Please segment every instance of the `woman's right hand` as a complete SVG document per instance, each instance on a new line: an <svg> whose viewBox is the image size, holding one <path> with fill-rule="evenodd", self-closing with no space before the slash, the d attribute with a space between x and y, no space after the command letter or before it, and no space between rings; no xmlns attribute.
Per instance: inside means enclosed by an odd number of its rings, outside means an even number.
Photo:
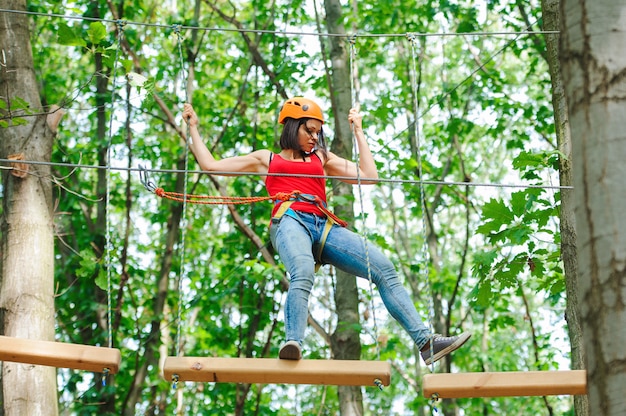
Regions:
<svg viewBox="0 0 626 416"><path fill-rule="evenodd" d="M185 103L184 105L183 114L182 112L183 120L191 127L197 127L199 120L197 115L194 110L192 105L189 103Z"/></svg>

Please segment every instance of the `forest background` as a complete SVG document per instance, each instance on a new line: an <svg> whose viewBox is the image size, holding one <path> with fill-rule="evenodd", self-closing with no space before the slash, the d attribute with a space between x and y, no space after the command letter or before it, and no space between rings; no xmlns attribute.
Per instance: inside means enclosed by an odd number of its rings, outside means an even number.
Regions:
<svg viewBox="0 0 626 416"><path fill-rule="evenodd" d="M157 198L140 182L139 165L149 168L149 178L164 189L201 195L264 196L263 178L252 175L228 178L200 174L185 149L185 126L180 117L183 102L191 101L199 114L205 143L218 155L227 156L262 148L278 149L277 113L284 99L298 94L316 98L326 110L326 131L333 151L351 157L351 140L344 115L357 98L382 180L374 187L341 187L333 181L332 207L364 236L375 241L391 256L424 318L441 334L474 333L467 346L439 365L437 371L495 371L568 369L570 365L570 338L566 318L566 282L561 250L560 202L571 189L562 185L562 155L555 128L549 44L557 35L545 29L545 14L539 1L469 1L287 2L167 1L115 2L96 1L28 2L26 16L12 14L28 24L38 95L51 120L64 111L50 151L51 171L37 179L50 185L54 228L54 336L56 341L118 347L122 352L122 368L103 385L101 375L60 369L55 374L60 414L263 414L429 414L431 403L419 393L421 376L427 372L410 340L386 312L365 279L349 278L328 267L321 268L311 300L311 324L305 344L305 357L380 359L393 363L392 385L383 390L309 386L182 383L175 388L159 374L164 356L275 357L283 335L282 305L286 291L285 272L268 244L269 203L228 206L186 205ZM574 414L572 397L465 399L442 403L444 414ZM10 116L0 120L3 130L17 129L39 112L26 99L1 102Z"/></svg>

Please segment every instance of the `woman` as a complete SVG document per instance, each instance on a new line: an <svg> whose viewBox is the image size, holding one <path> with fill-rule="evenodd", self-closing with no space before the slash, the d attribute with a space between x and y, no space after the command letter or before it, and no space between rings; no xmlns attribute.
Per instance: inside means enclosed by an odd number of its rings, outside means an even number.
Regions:
<svg viewBox="0 0 626 416"><path fill-rule="evenodd" d="M187 121L192 139L190 148L203 171L250 172L262 174L287 174L291 176L272 175L266 176L266 187L269 194L301 192L287 201L277 200L272 213L270 239L290 275L290 285L284 307L286 334L286 341L281 347L279 354L280 359L302 359L301 347L308 319L308 300L313 284L316 263L330 264L348 273L367 278L370 274L388 311L406 330L420 350L427 366L460 347L471 335L466 333L451 337L433 335L422 321L406 290L402 285L393 265L379 249L369 242L366 250L361 236L345 228L326 208L325 176L336 176L348 183L374 183L378 176L377 169L362 128L362 116L353 108L348 115L359 150L359 165L327 151L322 128L324 121L322 109L313 101L302 97L295 97L285 102L279 114L279 123L284 126L280 139L281 152L275 154L267 149L255 151L249 154L216 160L201 139L198 129L198 117L190 104L184 105L183 118Z"/></svg>

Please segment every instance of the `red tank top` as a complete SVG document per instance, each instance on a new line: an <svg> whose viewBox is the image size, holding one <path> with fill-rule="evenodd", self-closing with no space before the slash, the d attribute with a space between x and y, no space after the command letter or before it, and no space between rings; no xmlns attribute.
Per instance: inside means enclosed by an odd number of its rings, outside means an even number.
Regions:
<svg viewBox="0 0 626 416"><path fill-rule="evenodd" d="M299 191L304 194L317 195L326 203L326 195L325 178L322 177L318 178L291 176L267 176L265 181L267 191L270 196L274 195L280 192L286 192ZM307 175L317 175L322 176L325 174L320 157L314 152L310 157L310 162L297 162L285 160L279 154L273 155L269 165L268 173L274 174ZM324 217L326 216L314 203L296 201L290 206L293 210L311 213ZM272 212L272 217L277 210L280 204L276 204Z"/></svg>

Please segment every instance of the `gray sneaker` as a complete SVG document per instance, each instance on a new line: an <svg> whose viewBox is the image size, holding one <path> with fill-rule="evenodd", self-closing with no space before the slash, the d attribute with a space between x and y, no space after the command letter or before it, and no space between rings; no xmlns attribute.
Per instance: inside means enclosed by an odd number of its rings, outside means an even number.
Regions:
<svg viewBox="0 0 626 416"><path fill-rule="evenodd" d="M294 360L298 360L302 359L302 356L300 344L297 341L291 340L286 342L281 346L279 354L279 358L281 359Z"/></svg>
<svg viewBox="0 0 626 416"><path fill-rule="evenodd" d="M454 351L460 347L470 338L471 334L467 333L463 333L457 336L444 337L439 334L435 334L425 345L421 350L421 356L427 366L439 360L448 354ZM431 358L431 342L433 343L432 352L433 356Z"/></svg>

